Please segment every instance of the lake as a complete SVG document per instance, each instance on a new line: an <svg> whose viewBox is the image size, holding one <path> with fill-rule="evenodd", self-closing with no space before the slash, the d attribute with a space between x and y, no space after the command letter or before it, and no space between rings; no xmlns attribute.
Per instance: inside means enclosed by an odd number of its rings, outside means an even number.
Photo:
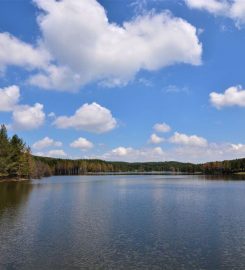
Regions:
<svg viewBox="0 0 245 270"><path fill-rule="evenodd" d="M0 269L53 269L197 269L245 269L245 182L229 177L223 179L219 177L155 175L134 176L73 176L53 177L30 181L20 182L6 182L0 183Z"/></svg>

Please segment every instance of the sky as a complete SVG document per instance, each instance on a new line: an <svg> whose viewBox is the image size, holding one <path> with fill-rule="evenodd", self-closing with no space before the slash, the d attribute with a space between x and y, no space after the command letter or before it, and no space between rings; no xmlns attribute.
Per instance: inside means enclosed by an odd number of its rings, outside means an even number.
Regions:
<svg viewBox="0 0 245 270"><path fill-rule="evenodd" d="M245 56L244 52L245 38L245 0L128 0L1 0L0 5L0 123L5 124L10 135L17 133L31 148L34 155L67 158L97 158L105 160L131 161L165 161L172 160L196 163L245 157Z"/></svg>

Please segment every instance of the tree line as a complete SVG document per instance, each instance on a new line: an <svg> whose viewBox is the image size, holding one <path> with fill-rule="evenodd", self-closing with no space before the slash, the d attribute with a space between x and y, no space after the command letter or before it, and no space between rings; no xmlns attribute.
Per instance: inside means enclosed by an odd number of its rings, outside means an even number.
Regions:
<svg viewBox="0 0 245 270"><path fill-rule="evenodd" d="M230 160L215 162L210 162L202 164L185 163L172 161L160 162L145 162L141 163L113 162L95 159L82 159L76 160L34 156L31 154L31 150L18 135L8 136L6 127L1 124L0 131L0 179L8 178L23 179L40 178L45 176L60 175L78 175L108 173L142 173L167 172L192 174L196 173L203 174L228 174L241 172L245 172L245 158L243 159Z"/></svg>
<svg viewBox="0 0 245 270"><path fill-rule="evenodd" d="M45 157L34 157L35 161L41 164L46 164L48 169L45 172L46 175L82 175L86 174L107 173L140 173L169 172L173 173L194 174L207 174L212 175L241 173L245 173L245 159L228 160L224 161L209 162L201 164L185 163L173 161L159 162L127 163L129 162L115 162L92 159L85 160L85 159L78 160L60 159L51 158Z"/></svg>
<svg viewBox="0 0 245 270"><path fill-rule="evenodd" d="M117 162L106 161L95 159L84 159L76 160L64 159L60 159L45 157L33 156L34 160L39 163L48 165L49 170L45 173L52 175L81 175L85 174L108 173L138 173L171 172L194 173L198 171L198 165L193 164L189 163L173 162L153 162L139 163Z"/></svg>

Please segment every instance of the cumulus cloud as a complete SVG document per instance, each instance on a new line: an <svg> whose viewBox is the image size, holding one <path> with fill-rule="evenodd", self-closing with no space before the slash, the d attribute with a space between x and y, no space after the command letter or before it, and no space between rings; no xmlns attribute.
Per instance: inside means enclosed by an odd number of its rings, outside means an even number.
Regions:
<svg viewBox="0 0 245 270"><path fill-rule="evenodd" d="M173 160L182 162L186 162L201 163L209 161L219 161L227 159L243 158L245 154L245 144L217 143L209 143L204 146L200 147L198 145L186 144L177 145L176 147L170 148L164 151L161 147L149 148L139 148L125 147L121 146L111 150L101 155L94 156L91 158L98 158L106 160L117 161L135 162L158 161L169 161Z"/></svg>
<svg viewBox="0 0 245 270"><path fill-rule="evenodd" d="M167 157L165 153L161 147L149 148L144 148L138 149L130 147L125 147L121 146L116 148L98 157L100 158L108 160L123 161L135 162L140 161L161 161L166 159Z"/></svg>
<svg viewBox="0 0 245 270"><path fill-rule="evenodd" d="M236 21L238 26L239 26L245 23L245 4L244 0L235 0L231 6L230 13L231 18L232 18Z"/></svg>
<svg viewBox="0 0 245 270"><path fill-rule="evenodd" d="M231 144L230 147L231 145L231 150L235 151L233 152L237 152L244 153L245 155L245 144Z"/></svg>
<svg viewBox="0 0 245 270"><path fill-rule="evenodd" d="M239 26L245 23L245 1L243 0L235 0L231 1L223 0L185 0L187 6L194 9L198 9L207 11L215 15L219 15L228 17L232 19L236 22L237 26Z"/></svg>
<svg viewBox="0 0 245 270"><path fill-rule="evenodd" d="M12 112L13 123L8 125L9 128L19 129L23 129L28 130L37 128L43 124L45 120L45 114L43 110L43 105L37 102L34 106L24 105L19 105L20 95L20 91L19 86L13 85L5 88L0 88L0 111L8 112Z"/></svg>
<svg viewBox="0 0 245 270"><path fill-rule="evenodd" d="M223 14L228 12L229 6L227 1L213 0L185 0L186 4L191 8L199 9L209 11L207 12L218 14Z"/></svg>
<svg viewBox="0 0 245 270"><path fill-rule="evenodd" d="M50 65L45 68L45 72L38 73L33 75L28 79L28 83L45 89L53 89L61 91L70 90L68 91L74 92L78 89L81 84L80 79L80 75L76 73L75 73L69 68L64 66L60 66Z"/></svg>
<svg viewBox="0 0 245 270"><path fill-rule="evenodd" d="M160 147L156 147L152 149L152 154L158 156L158 155L161 156L165 154L162 148Z"/></svg>
<svg viewBox="0 0 245 270"><path fill-rule="evenodd" d="M31 129L35 129L39 127L44 123L45 119L45 114L43 110L43 105L39 103L37 103L33 106L25 105L20 105L15 108L13 112L12 119L13 117L13 127L17 129L23 129L27 130Z"/></svg>
<svg viewBox="0 0 245 270"><path fill-rule="evenodd" d="M48 151L46 156L49 157L60 158L65 157L68 155L63 151L65 150L51 150L49 151Z"/></svg>
<svg viewBox="0 0 245 270"><path fill-rule="evenodd" d="M41 46L37 47L33 47L33 46L23 42L8 33L0 33L0 71L4 72L5 68L10 65L24 67L28 69L41 68L45 68L49 62L50 56L48 52Z"/></svg>
<svg viewBox="0 0 245 270"><path fill-rule="evenodd" d="M94 145L92 145L94 144L85 138L81 137L71 143L70 146L74 148L78 148L82 150L87 150L93 148Z"/></svg>
<svg viewBox="0 0 245 270"><path fill-rule="evenodd" d="M134 149L130 147L120 147L113 149L111 152L112 155L119 156L119 157L128 155L134 151Z"/></svg>
<svg viewBox="0 0 245 270"><path fill-rule="evenodd" d="M172 156L174 160L194 162L195 163L200 162L215 161L219 161L240 158L244 158L245 152L245 145L243 144L220 143L209 143L206 147L184 146L179 147L175 148L168 153L168 154Z"/></svg>
<svg viewBox="0 0 245 270"><path fill-rule="evenodd" d="M205 138L194 135L189 136L185 134L180 134L182 133L175 132L173 136L169 139L170 142L176 144L185 145L194 146L203 147L207 146L208 143L206 139Z"/></svg>
<svg viewBox="0 0 245 270"><path fill-rule="evenodd" d="M52 150L48 151L46 155L44 156L58 158L62 158L67 156L66 152L63 150L59 149L57 150Z"/></svg>
<svg viewBox="0 0 245 270"><path fill-rule="evenodd" d="M149 143L154 144L158 144L163 142L164 140L164 138L160 137L156 134L155 133L151 135L149 141Z"/></svg>
<svg viewBox="0 0 245 270"><path fill-rule="evenodd" d="M65 129L66 128L74 128L96 133L102 133L107 132L115 128L117 123L116 119L112 116L111 111L106 108L101 106L95 102L91 104L87 103L83 105L77 110L73 116L60 116L54 121L54 125L59 128Z"/></svg>
<svg viewBox="0 0 245 270"><path fill-rule="evenodd" d="M220 93L214 92L210 93L210 101L212 105L219 109L223 107L230 106L236 106L245 107L245 90L243 90L241 86L235 86L228 88L224 93Z"/></svg>
<svg viewBox="0 0 245 270"><path fill-rule="evenodd" d="M48 137L46 137L36 142L32 145L32 148L35 149L39 150L50 147L60 147L62 146L62 142L58 141L55 141L55 140Z"/></svg>
<svg viewBox="0 0 245 270"><path fill-rule="evenodd" d="M113 149L101 155L88 156L85 158L97 158L105 160L118 161L134 162L161 161L169 161L173 160L182 162L186 162L201 163L209 161L219 161L227 159L243 158L245 154L245 144L217 143L210 143L203 147L198 147L194 145L181 145L164 151L161 147L147 148L137 148L127 147L121 146ZM70 157L62 150L51 150L46 152L39 152L33 153L36 155L61 158Z"/></svg>
<svg viewBox="0 0 245 270"><path fill-rule="evenodd" d="M174 17L168 12L155 13L153 12L139 16L120 25L109 22L106 12L103 6L94 0L85 0L81 1L73 0L65 0L61 1L49 0L35 0L36 5L43 12L38 16L38 21L42 35L42 41L45 47L50 53L55 61L55 65L51 63L39 73L33 76L28 80L31 84L39 86L43 88L62 90L73 90L88 83L95 81L111 86L125 85L129 81L134 78L135 74L142 70L154 71L177 63L183 63L197 65L201 64L202 46L198 40L197 29L189 23L183 19ZM89 20L94 22L88 25Z"/></svg>
<svg viewBox="0 0 245 270"><path fill-rule="evenodd" d="M14 85L11 86L3 88L0 88L0 111L8 112L13 110L16 105L18 104L20 96L20 91L18 86ZM1 55L1 51L0 53Z"/></svg>
<svg viewBox="0 0 245 270"><path fill-rule="evenodd" d="M45 152L34 152L33 154L37 156L47 157L56 158L64 158L69 156L64 152L66 151L59 149L54 149L56 150L52 150Z"/></svg>
<svg viewBox="0 0 245 270"><path fill-rule="evenodd" d="M154 125L153 128L156 132L160 132L165 133L170 131L171 129L171 128L168 124L164 123L158 123Z"/></svg>
<svg viewBox="0 0 245 270"><path fill-rule="evenodd" d="M76 91L82 86L92 82L97 82L106 86L121 86L127 84L141 70L154 71L178 63L197 65L201 64L202 46L198 38L198 30L192 25L183 19L175 17L167 11L159 13L147 12L119 25L109 21L104 7L95 0L64 0L60 1L52 0L34 0L40 11L38 18L38 22L41 32L41 36L38 40L36 45L26 43L8 33L0 33L0 72L4 72L7 66L18 66L32 71L27 81L32 85L47 89ZM88 24L88 21L93 21L93 24Z"/></svg>

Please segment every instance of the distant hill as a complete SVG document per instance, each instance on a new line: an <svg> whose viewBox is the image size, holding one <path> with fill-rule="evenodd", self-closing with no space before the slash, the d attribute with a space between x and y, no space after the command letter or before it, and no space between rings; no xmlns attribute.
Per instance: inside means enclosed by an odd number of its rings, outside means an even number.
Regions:
<svg viewBox="0 0 245 270"><path fill-rule="evenodd" d="M124 173L128 172L134 173L167 172L178 173L197 174L195 173L204 174L229 174L241 172L245 172L245 158L241 159L211 162L201 164L185 163L173 161L159 162L139 162L135 163L123 162L116 162L93 159L88 160L84 159L78 160L63 159L59 159L44 157L40 157L34 156L34 160L39 163L48 166L49 170L46 174L50 173L57 175L79 175L91 173Z"/></svg>

